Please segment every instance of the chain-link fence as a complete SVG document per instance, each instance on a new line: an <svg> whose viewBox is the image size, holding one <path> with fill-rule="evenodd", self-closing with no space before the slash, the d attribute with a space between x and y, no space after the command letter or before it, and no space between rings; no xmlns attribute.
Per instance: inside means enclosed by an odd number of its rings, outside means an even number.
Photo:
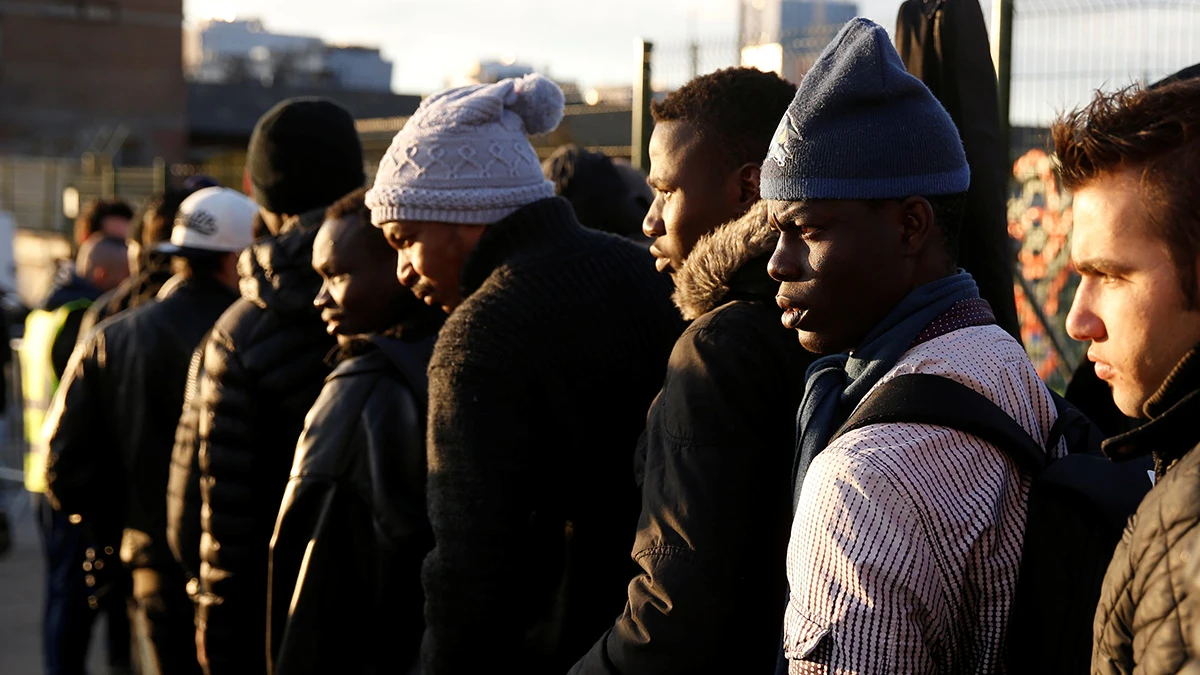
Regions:
<svg viewBox="0 0 1200 675"><path fill-rule="evenodd" d="M1137 82L1150 83L1200 61L1200 0L1015 0L1012 54L1011 118L1013 126L1046 127L1060 112L1078 107L1089 100L1095 89L1112 90Z"/></svg>

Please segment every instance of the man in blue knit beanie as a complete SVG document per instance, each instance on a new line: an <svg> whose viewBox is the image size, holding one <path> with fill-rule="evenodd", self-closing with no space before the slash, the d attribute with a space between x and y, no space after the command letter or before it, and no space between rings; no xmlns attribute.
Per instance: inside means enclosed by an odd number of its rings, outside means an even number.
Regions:
<svg viewBox="0 0 1200 675"><path fill-rule="evenodd" d="M999 327L969 274L955 268L955 243L970 175L959 135L947 113L924 85L906 72L884 29L862 18L848 23L807 74L780 125L761 171L761 193L780 238L768 271L781 285L777 298L784 326L796 330L804 347L823 356L810 367L800 414L795 473L796 507L787 559L790 598L785 617L784 651L792 673L855 672L867 673L994 672L1001 670L1003 639L1017 582L1029 484L1003 450L972 435L943 426L886 423L840 430L850 416L876 389L900 375L923 373L956 381L989 399L1036 439L1044 439L1055 418L1055 406L1020 344Z"/></svg>

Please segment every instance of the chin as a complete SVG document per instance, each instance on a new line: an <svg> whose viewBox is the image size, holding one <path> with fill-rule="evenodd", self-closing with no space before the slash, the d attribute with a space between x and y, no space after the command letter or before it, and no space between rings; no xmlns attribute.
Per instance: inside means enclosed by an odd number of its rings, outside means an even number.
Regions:
<svg viewBox="0 0 1200 675"><path fill-rule="evenodd" d="M820 356L840 353L848 350L850 347L840 346L841 341L834 339L830 336L801 329L797 329L798 338L801 345L805 350Z"/></svg>

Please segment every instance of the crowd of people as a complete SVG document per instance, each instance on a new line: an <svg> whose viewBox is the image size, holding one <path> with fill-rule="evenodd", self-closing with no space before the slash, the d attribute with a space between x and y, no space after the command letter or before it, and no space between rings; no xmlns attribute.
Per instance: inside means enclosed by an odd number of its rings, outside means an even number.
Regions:
<svg viewBox="0 0 1200 675"><path fill-rule="evenodd" d="M46 536L48 576L44 642L47 674L82 674L93 620L104 613L113 671L147 674L462 673L500 671L586 675L689 673L1200 673L1200 455L1192 422L1200 392L1200 79L1183 77L1100 95L1052 128L1062 178L1074 195L1073 262L1082 279L1067 322L1132 431L1102 440L1091 403L1061 399L1040 380L1015 331L1011 284L988 277L1011 252L987 247L1005 221L977 201L978 158L943 101L909 70L881 26L853 19L797 85L748 67L701 75L654 105L649 176L578 147L564 147L542 163L527 137L555 130L565 110L561 89L539 74L429 95L394 139L368 188L353 118L328 99L287 99L262 116L251 135L246 170L252 196L201 178L150 201L135 222L128 206L102 201L80 220L78 257L27 322L21 357L31 449L26 471Z"/></svg>

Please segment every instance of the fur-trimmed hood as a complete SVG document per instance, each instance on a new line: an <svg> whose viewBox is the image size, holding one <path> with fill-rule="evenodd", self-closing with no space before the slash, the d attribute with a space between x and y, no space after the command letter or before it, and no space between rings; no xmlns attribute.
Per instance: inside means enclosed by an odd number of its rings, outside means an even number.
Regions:
<svg viewBox="0 0 1200 675"><path fill-rule="evenodd" d="M766 203L761 200L739 219L726 223L699 240L675 276L676 289L672 298L686 320L695 320L723 303L731 290L740 270L748 263L772 252L776 245L778 234L768 223Z"/></svg>

